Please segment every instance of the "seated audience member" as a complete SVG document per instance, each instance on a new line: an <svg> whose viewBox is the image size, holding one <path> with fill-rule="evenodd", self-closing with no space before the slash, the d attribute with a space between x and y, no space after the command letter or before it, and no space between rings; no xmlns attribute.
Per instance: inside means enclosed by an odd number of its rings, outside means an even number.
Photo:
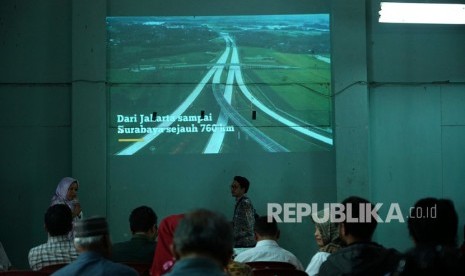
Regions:
<svg viewBox="0 0 465 276"><path fill-rule="evenodd" d="M0 272L3 271L7 271L11 267L11 263L5 251L1 242L0 243Z"/></svg>
<svg viewBox="0 0 465 276"><path fill-rule="evenodd" d="M326 209L318 212L317 214L318 218L323 221L319 222L314 220L315 226L315 232L314 234L316 242L319 248L319 252L316 253L312 258L307 268L306 269L306 273L311 276L317 275L321 265L327 259L329 255L336 252L343 247L344 243L339 236L339 232L338 225L330 221L329 215L330 209Z"/></svg>
<svg viewBox="0 0 465 276"><path fill-rule="evenodd" d="M393 275L446 275L450 276L461 275L465 275L465 264L461 255L460 251L457 247L457 239L458 217L452 201L445 199L425 198L417 201L408 219L408 228L410 235L413 240L415 247L406 253L404 257L399 263L398 271Z"/></svg>
<svg viewBox="0 0 465 276"><path fill-rule="evenodd" d="M462 255L465 256L465 224L463 227L463 238L464 240L460 248Z"/></svg>
<svg viewBox="0 0 465 276"><path fill-rule="evenodd" d="M144 206L140 206L132 211L129 218L130 228L132 235L131 240L125 242L115 243L112 248L111 259L116 262L130 262L151 264L152 262L156 245L155 239L157 235L157 217L154 211L150 207Z"/></svg>
<svg viewBox="0 0 465 276"><path fill-rule="evenodd" d="M57 276L90 275L95 276L108 275L135 276L139 275L135 270L125 265L113 262L107 259L110 255L111 247L108 226L106 219L101 217L95 217L78 221L75 225L74 230L74 243L76 248L79 253L79 257L76 260L52 274Z"/></svg>
<svg viewBox="0 0 465 276"><path fill-rule="evenodd" d="M174 234L173 247L177 260L170 273L166 274L170 276L187 275L191 276L218 275L224 276L226 267L230 261L233 251L233 234L231 225L222 215L206 210L197 210L187 214L180 222Z"/></svg>
<svg viewBox="0 0 465 276"><path fill-rule="evenodd" d="M397 265L401 255L394 249L387 249L380 245L372 242L372 237L377 225L377 221L367 212L361 216L360 212L373 207L368 200L358 197L353 196L343 200L344 209L343 214L347 219L348 209L351 210L350 217L354 219L349 221L346 219L339 224L340 237L347 245L347 246L330 255L325 262L321 265L318 276L332 275L368 275L373 276L380 275L384 275L393 271Z"/></svg>
<svg viewBox="0 0 465 276"><path fill-rule="evenodd" d="M151 273L152 276L159 276L167 273L171 269L174 264L175 260L173 253L171 249L173 242L173 238L175 230L179 222L184 216L184 214L177 214L173 215L170 215L161 220L158 231L158 241L156 246L152 264Z"/></svg>
<svg viewBox="0 0 465 276"><path fill-rule="evenodd" d="M72 221L73 221L71 209L67 205L61 204L49 206L44 217L45 229L48 233L48 238L47 243L38 246L31 249L28 256L30 266L32 270L39 270L46 266L69 263L75 260L79 256L72 241L70 239L68 234L72 229Z"/></svg>
<svg viewBox="0 0 465 276"><path fill-rule="evenodd" d="M295 255L279 246L277 241L281 235L275 220L268 222L268 216L261 216L256 220L254 230L255 238L257 242L255 247L240 253L234 258L235 261L240 262L270 261L279 262L285 262L290 263L295 266L299 270L304 270L302 265Z"/></svg>

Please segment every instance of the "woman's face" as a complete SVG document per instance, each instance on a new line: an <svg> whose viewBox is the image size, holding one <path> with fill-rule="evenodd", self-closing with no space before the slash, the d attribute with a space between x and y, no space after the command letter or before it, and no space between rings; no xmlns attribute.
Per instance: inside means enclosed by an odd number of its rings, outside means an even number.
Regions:
<svg viewBox="0 0 465 276"><path fill-rule="evenodd" d="M323 247L324 246L324 242L318 227L315 224L315 234L314 232L316 242L319 247Z"/></svg>
<svg viewBox="0 0 465 276"><path fill-rule="evenodd" d="M78 184L75 182L73 182L68 189L67 196L67 200L74 200L77 196L78 188Z"/></svg>

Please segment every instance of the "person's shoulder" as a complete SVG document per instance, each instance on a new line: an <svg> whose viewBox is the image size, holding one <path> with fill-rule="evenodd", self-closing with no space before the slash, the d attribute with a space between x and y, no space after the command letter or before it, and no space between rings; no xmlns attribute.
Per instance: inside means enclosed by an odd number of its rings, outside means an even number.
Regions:
<svg viewBox="0 0 465 276"><path fill-rule="evenodd" d="M30 247L29 254L30 254L39 250L44 246L44 244L40 244L40 245L35 246L31 248Z"/></svg>
<svg viewBox="0 0 465 276"><path fill-rule="evenodd" d="M44 244L41 244L31 248L29 251L29 255L35 254L40 252L41 251L45 249L43 248L45 248L47 244L46 243L42 243Z"/></svg>
<svg viewBox="0 0 465 276"><path fill-rule="evenodd" d="M243 201L249 201L250 203L251 200L247 194L246 194L244 195L243 196Z"/></svg>
<svg viewBox="0 0 465 276"><path fill-rule="evenodd" d="M318 274L319 276L330 275L338 275L341 271L341 269L339 261L345 259L343 258L343 254L339 251L328 255L326 259L327 260L322 261ZM324 255L320 255L318 256L322 256Z"/></svg>
<svg viewBox="0 0 465 276"><path fill-rule="evenodd" d="M355 247L346 246L341 248L337 251L328 255L327 258L328 259L333 259L340 258L345 255L349 254L353 254L354 250L355 251L359 249ZM320 253L328 253L326 252L317 252Z"/></svg>
<svg viewBox="0 0 465 276"><path fill-rule="evenodd" d="M379 256L387 261L396 262L400 260L402 256L402 254L397 250L393 248L388 248L376 243L371 243L371 245L369 245L369 249L366 251L370 251Z"/></svg>
<svg viewBox="0 0 465 276"><path fill-rule="evenodd" d="M252 205L252 200L247 196L243 196L243 198L240 202L239 204L244 205Z"/></svg>
<svg viewBox="0 0 465 276"><path fill-rule="evenodd" d="M131 243L131 240L126 241L116 242L112 244L112 249L122 247L124 247Z"/></svg>
<svg viewBox="0 0 465 276"><path fill-rule="evenodd" d="M331 254L327 252L318 251L320 252L315 253L312 258L312 260L319 261L325 261Z"/></svg>
<svg viewBox="0 0 465 276"><path fill-rule="evenodd" d="M133 237L132 239L115 243L112 246L112 250L124 250L130 248L138 248L142 247L147 246L153 247L155 250L156 242L147 238L141 238L139 237L135 238Z"/></svg>
<svg viewBox="0 0 465 276"><path fill-rule="evenodd" d="M320 251L314 254L316 255L313 256L318 256L320 258L328 258L331 254L331 253Z"/></svg>
<svg viewBox="0 0 465 276"><path fill-rule="evenodd" d="M240 253L235 257L234 256L234 261L244 263L252 260L250 259L256 255L256 248L254 247L249 249L248 249Z"/></svg>
<svg viewBox="0 0 465 276"><path fill-rule="evenodd" d="M66 205L66 204L65 200L64 200L60 198L52 198L51 203L50 207L51 206L58 205L62 204L60 205Z"/></svg>
<svg viewBox="0 0 465 276"><path fill-rule="evenodd" d="M75 271L74 267L74 263L71 263L59 269L50 275L55 276L64 276L73 275L74 270Z"/></svg>
<svg viewBox="0 0 465 276"><path fill-rule="evenodd" d="M128 250L130 247L127 241L123 241L125 242L120 242L112 244L111 251L111 259L115 259L113 258L118 257L122 254L124 255L124 252Z"/></svg>
<svg viewBox="0 0 465 276"><path fill-rule="evenodd" d="M325 274L326 275L331 275L332 272L333 270L338 271L340 270L339 267L342 262L346 265L351 262L352 258L359 254L356 252L360 249L359 248L352 245L342 248L336 252L326 255L326 260L322 263L321 267L321 271L327 271L331 272L331 273ZM319 254L318 256L322 258L324 258L325 254ZM319 252L316 254L321 253L327 253L325 252Z"/></svg>
<svg viewBox="0 0 465 276"><path fill-rule="evenodd" d="M108 260L107 262L106 272L110 274L107 275L119 275L123 276L128 275L128 276L135 275L139 275L136 270L126 265Z"/></svg>
<svg viewBox="0 0 465 276"><path fill-rule="evenodd" d="M291 252L286 250L287 254L287 258L289 263L293 264L298 270L304 270L303 264L302 264L297 256Z"/></svg>
<svg viewBox="0 0 465 276"><path fill-rule="evenodd" d="M120 242L112 244L111 253L111 258L109 258L113 261L120 261L120 259L125 259L125 255L126 256L128 251L133 251L134 246L131 246L130 242L128 241L122 241L124 242Z"/></svg>
<svg viewBox="0 0 465 276"><path fill-rule="evenodd" d="M326 261L326 260L330 254L330 253L319 251L313 255L305 271L306 271L308 275L313 276L313 275L317 275L320 268L323 262Z"/></svg>
<svg viewBox="0 0 465 276"><path fill-rule="evenodd" d="M355 243L347 246L340 249L336 252L332 253L327 259L332 259L348 257L356 257L354 256L360 257L360 255L364 255L368 257L379 256L381 255L386 256L386 255L395 257L396 258L400 258L401 255L400 252L395 249L391 248L387 248L381 245L374 242L364 242L360 243Z"/></svg>
<svg viewBox="0 0 465 276"><path fill-rule="evenodd" d="M297 258L294 253L282 247L278 244L277 248L274 250L280 251L284 254L285 254L293 258L294 258L298 259Z"/></svg>
<svg viewBox="0 0 465 276"><path fill-rule="evenodd" d="M133 236L129 242L136 243L134 244L149 245L156 245L157 242L151 238L146 235L138 234L137 234Z"/></svg>

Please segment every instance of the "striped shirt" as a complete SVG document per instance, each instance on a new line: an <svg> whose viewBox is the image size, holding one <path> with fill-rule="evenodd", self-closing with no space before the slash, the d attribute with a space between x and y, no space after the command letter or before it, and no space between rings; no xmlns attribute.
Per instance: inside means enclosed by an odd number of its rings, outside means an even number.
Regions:
<svg viewBox="0 0 465 276"><path fill-rule="evenodd" d="M32 270L39 270L44 267L51 265L66 263L69 263L75 260L79 256L74 246L73 242L69 239L67 235L62 236L49 236L47 243L38 246L31 249L28 256L30 266Z"/></svg>

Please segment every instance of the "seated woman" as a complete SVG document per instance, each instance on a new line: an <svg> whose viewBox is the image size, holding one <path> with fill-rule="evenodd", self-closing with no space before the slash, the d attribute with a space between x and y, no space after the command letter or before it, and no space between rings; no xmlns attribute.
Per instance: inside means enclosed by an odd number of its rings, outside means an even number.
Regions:
<svg viewBox="0 0 465 276"><path fill-rule="evenodd" d="M184 217L184 214L173 214L175 215L170 215L161 220L158 230L158 241L155 250L154 258L152 263L151 274L153 276L159 276L165 274L170 271L173 266L175 262L175 258L171 249L172 246L174 233L180 220Z"/></svg>
<svg viewBox="0 0 465 276"><path fill-rule="evenodd" d="M428 215L418 216L413 215L409 216L407 225L409 232L415 246L405 253L396 270L392 275L420 275L425 276L434 275L461 276L465 275L465 262L464 257L457 246L458 215L455 209L454 203L450 200L430 197L426 197L417 201L412 209L415 210L414 214L426 214Z"/></svg>
<svg viewBox="0 0 465 276"><path fill-rule="evenodd" d="M342 240L339 237L339 233L338 224L330 222L329 208L318 212L317 214L318 218L320 218L322 222L318 222L314 220L315 226L315 238L316 242L319 247L319 251L313 256L307 268L306 269L306 273L310 276L319 274L318 273L321 265L327 258L330 254L335 252L342 248L344 244ZM325 214L328 218L326 220Z"/></svg>
<svg viewBox="0 0 465 276"><path fill-rule="evenodd" d="M51 200L51 206L58 204L65 204L71 209L73 217L73 221L79 220L82 216L82 210L80 204L78 200L77 194L79 187L79 183L76 179L69 177L64 177L59 183L56 189L56 191Z"/></svg>

